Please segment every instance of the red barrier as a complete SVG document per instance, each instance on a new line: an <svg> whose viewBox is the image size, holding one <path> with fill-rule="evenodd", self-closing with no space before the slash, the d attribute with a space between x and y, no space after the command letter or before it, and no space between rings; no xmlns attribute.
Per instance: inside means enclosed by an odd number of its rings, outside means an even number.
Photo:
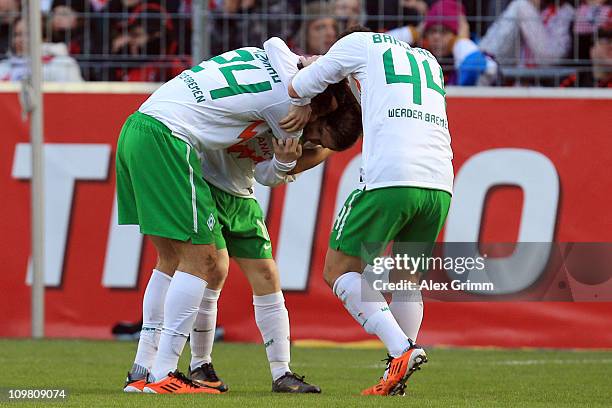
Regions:
<svg viewBox="0 0 612 408"><path fill-rule="evenodd" d="M45 95L45 135L48 173L56 179L46 197L52 204L48 217L53 219L47 270L50 286L46 292L46 334L53 337L110 338L110 327L119 320L139 320L142 294L155 258L153 247L145 240L143 247L133 235L126 235L111 227L114 189L114 150L117 136L124 119L146 98L146 94L54 94ZM474 168L486 164L485 152L495 161L511 160L513 152L528 152L535 162L551 167L559 179L550 181L540 174L518 176L548 192L551 185L559 184L558 200L549 202L550 224L534 229L534 235L549 228L555 241L612 242L612 216L607 172L612 164L609 113L612 109L612 99L492 98L448 97L448 110L455 155L454 168L469 190L477 182L461 175L462 167L469 159ZM269 228L283 272L283 283L291 318L293 339L316 338L343 341L368 339L323 282L321 276L328 236L337 201L354 179L356 148L332 157L324 167L289 188L277 188L270 196L268 214ZM429 303L425 307L425 318L419 342L429 344L564 347L612 347L612 331L604 330L612 317L612 303ZM17 93L0 93L0 119L3 142L0 146L0 181L3 191L0 247L3 271L0 277L2 321L0 336L28 336L30 328L30 297L26 277L30 247L28 127L22 122ZM519 179L516 186L502 185L489 190L483 199L482 224L474 228L469 214L451 214L468 229L475 229L483 241L512 242L527 229L518 226L545 221L531 220L522 211L525 195L531 194ZM225 327L228 340L260 341L253 317L251 293L245 279L234 264L220 301L219 323ZM296 242L298 253L306 254L302 260L295 258L296 249L291 238L279 246L279 236L304 236L302 229L312 229L312 240ZM305 214L298 232L289 220L302 206ZM291 200L301 195L309 200Z"/></svg>

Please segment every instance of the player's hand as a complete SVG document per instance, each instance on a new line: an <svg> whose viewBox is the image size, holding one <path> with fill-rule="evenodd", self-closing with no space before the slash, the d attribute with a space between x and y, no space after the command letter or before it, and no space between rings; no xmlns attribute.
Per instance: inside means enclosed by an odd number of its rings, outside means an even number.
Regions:
<svg viewBox="0 0 612 408"><path fill-rule="evenodd" d="M284 140L278 140L274 137L272 140L273 145L274 155L278 161L285 164L293 162L300 158L302 154L302 146L298 138L292 138Z"/></svg>
<svg viewBox="0 0 612 408"><path fill-rule="evenodd" d="M302 63L303 67L306 67L310 65L316 61L320 56L321 55L312 55L314 56L306 57L300 56L299 58L299 62Z"/></svg>
<svg viewBox="0 0 612 408"><path fill-rule="evenodd" d="M311 109L310 105L298 106L291 104L287 116L280 121L281 128L288 132L295 132L301 130L306 126L309 121L311 113Z"/></svg>

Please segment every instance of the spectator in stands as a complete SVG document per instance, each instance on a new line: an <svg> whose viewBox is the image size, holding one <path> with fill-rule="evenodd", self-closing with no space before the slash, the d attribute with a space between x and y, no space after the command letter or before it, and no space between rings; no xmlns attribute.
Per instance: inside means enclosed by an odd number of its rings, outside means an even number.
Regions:
<svg viewBox="0 0 612 408"><path fill-rule="evenodd" d="M127 19L118 24L112 43L112 53L115 58L117 68L112 71L112 80L129 81L164 82L179 74L183 70L189 67L189 61L180 60L176 55L177 43L175 38L173 21L158 3L142 3L137 6Z"/></svg>
<svg viewBox="0 0 612 408"><path fill-rule="evenodd" d="M489 85L495 81L497 72L497 65L490 57L486 56L470 38L470 29L464 11L463 5L453 0L439 0L431 6L425 17L424 24L419 30L411 26L399 27L388 32L393 36L412 45L419 45L429 50L438 60L443 68L446 85L470 86L475 85ZM420 29L423 32L422 40L418 41Z"/></svg>
<svg viewBox="0 0 612 408"><path fill-rule="evenodd" d="M322 2L314 2L306 5L302 11L302 15L304 19L297 38L294 38L292 46L297 54L304 55L320 55L326 53L336 40L339 34L339 29L337 21L333 17L333 10L330 3Z"/></svg>
<svg viewBox="0 0 612 408"><path fill-rule="evenodd" d="M334 14L339 24L339 31L342 32L350 27L363 24L365 17L361 7L361 0L334 0Z"/></svg>
<svg viewBox="0 0 612 408"><path fill-rule="evenodd" d="M19 0L0 0L0 58L8 52L10 47L12 27L19 16L20 8Z"/></svg>
<svg viewBox="0 0 612 408"><path fill-rule="evenodd" d="M169 16L169 13L178 10L180 4L180 0L109 0L104 8L98 18L98 25L103 33L110 33L111 37L111 41L107 41L102 48L102 53L107 55L112 52L112 38L116 38L118 31L126 29L126 19L131 17L135 13L139 13L143 10L150 10L153 14L157 13L158 15ZM126 31L121 34L128 34Z"/></svg>
<svg viewBox="0 0 612 408"><path fill-rule="evenodd" d="M63 43L67 45L69 54L77 59L81 68L82 74L86 80L90 80L95 79L95 70L98 68L96 59L101 52L102 37L97 23L97 19L87 16L87 21L83 14L91 11L91 6L88 0L53 0L48 20L45 29L45 33L53 43Z"/></svg>
<svg viewBox="0 0 612 408"><path fill-rule="evenodd" d="M576 40L576 57L582 60L589 59L590 50L593 45L595 34L599 28L605 25L607 21L612 21L612 0L587 0L577 8L574 24L574 33Z"/></svg>
<svg viewBox="0 0 612 408"><path fill-rule="evenodd" d="M594 43L590 50L591 64L591 69L586 72L581 72L577 75L572 75L565 80L561 85L563 87L593 87L612 88L612 20L605 26L600 28L596 34Z"/></svg>
<svg viewBox="0 0 612 408"><path fill-rule="evenodd" d="M82 81L80 70L76 61L68 55L68 50L66 45L62 43L48 43L46 42L42 44L42 60L43 64L42 71L44 81L55 82L77 82ZM7 59L0 61L0 81L21 81L28 73L28 65L27 60L24 56L27 36L27 29L24 19L18 19L13 26L10 54Z"/></svg>
<svg viewBox="0 0 612 408"><path fill-rule="evenodd" d="M213 55L219 54L228 50L248 46L259 46L270 37L276 36L284 39L292 38L299 28L300 6L300 0L225 0L210 2L211 12L211 23L207 29L211 38L211 47ZM191 5L186 1L183 5L183 10L189 10ZM295 16L295 19L286 16Z"/></svg>
<svg viewBox="0 0 612 408"><path fill-rule="evenodd" d="M424 0L381 0L379 1L370 1L366 2L367 25L371 30L379 32L386 32L392 30L401 28L411 30L416 34L418 25L423 22L422 20L428 9L428 3ZM397 33L392 34L397 36ZM416 42L416 35L414 39Z"/></svg>
<svg viewBox="0 0 612 408"><path fill-rule="evenodd" d="M556 64L569 54L571 43L570 26L576 10L564 0L513 0L488 30L480 44L481 49L494 56L501 65L523 65L528 66Z"/></svg>
<svg viewBox="0 0 612 408"><path fill-rule="evenodd" d="M81 15L85 12L85 6L86 4L84 0L54 0L48 22L47 30L48 30L52 41L57 43L61 42L65 43L68 47L70 54L75 55L81 54L86 46L84 40L83 19Z"/></svg>

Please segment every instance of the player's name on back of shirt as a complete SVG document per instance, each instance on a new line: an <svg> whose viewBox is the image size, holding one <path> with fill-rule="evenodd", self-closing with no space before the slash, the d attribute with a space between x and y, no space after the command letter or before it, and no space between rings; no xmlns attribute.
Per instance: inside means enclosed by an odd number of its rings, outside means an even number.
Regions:
<svg viewBox="0 0 612 408"><path fill-rule="evenodd" d="M262 62L271 79L275 83L280 83L281 80L277 71L273 68L265 51L261 49L258 49L252 54Z"/></svg>
<svg viewBox="0 0 612 408"><path fill-rule="evenodd" d="M196 103L200 103L206 101L204 94L196 81L192 76L188 74L188 71L183 71L179 76L179 77L191 91L193 96L196 101ZM196 69L201 67L197 66L191 69Z"/></svg>
<svg viewBox="0 0 612 408"><path fill-rule="evenodd" d="M421 54L429 58L436 59L428 50L420 48L412 47L407 43L403 41L399 40L392 36L388 34L373 34L372 37L372 42L376 44L392 44L400 46L406 49L412 50Z"/></svg>

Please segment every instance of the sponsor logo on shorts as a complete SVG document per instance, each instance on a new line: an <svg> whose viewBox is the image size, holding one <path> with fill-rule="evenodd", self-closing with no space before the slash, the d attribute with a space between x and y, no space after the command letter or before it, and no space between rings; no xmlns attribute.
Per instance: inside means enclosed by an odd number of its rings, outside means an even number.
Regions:
<svg viewBox="0 0 612 408"><path fill-rule="evenodd" d="M215 225L215 218L213 214L211 213L207 221L207 225L210 231L213 231L213 229Z"/></svg>

